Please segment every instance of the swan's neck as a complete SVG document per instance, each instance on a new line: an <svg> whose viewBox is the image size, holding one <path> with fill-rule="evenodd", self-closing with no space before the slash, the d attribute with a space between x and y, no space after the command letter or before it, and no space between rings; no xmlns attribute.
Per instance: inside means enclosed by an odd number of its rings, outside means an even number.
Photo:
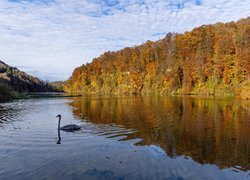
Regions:
<svg viewBox="0 0 250 180"><path fill-rule="evenodd" d="M59 117L58 124L58 131L60 128L61 117Z"/></svg>

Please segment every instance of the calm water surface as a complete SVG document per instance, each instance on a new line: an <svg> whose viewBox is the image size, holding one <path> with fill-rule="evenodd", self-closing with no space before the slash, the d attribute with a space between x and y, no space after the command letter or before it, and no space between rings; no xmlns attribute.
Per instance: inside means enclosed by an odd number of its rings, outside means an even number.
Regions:
<svg viewBox="0 0 250 180"><path fill-rule="evenodd" d="M23 100L0 104L0 179L250 179L250 101L237 99L223 99L180 97L149 97L132 96L128 97L96 97L37 99ZM72 123L82 126L81 130L77 132L58 132L56 114L62 114L62 125Z"/></svg>

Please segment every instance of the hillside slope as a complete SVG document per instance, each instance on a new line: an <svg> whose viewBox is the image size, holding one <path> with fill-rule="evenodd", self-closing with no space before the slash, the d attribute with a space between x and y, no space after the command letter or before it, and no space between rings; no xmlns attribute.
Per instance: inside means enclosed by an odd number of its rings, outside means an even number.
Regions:
<svg viewBox="0 0 250 180"><path fill-rule="evenodd" d="M92 63L84 65L75 69L71 77L63 88L69 93L75 94L96 93L106 94L131 93L140 93L147 94L151 93L162 94L188 94L211 95L241 95L250 96L249 82L250 78L250 18L246 18L238 21L224 24L220 23L213 25L206 25L196 28L189 32L183 34L169 33L161 40L155 42L147 41L146 43L136 47L126 48L116 52L107 52L97 58L93 59Z"/></svg>
<svg viewBox="0 0 250 180"><path fill-rule="evenodd" d="M58 91L54 88L49 84L35 77L29 75L21 71L14 67L12 67L6 64L2 61L0 61L0 84L8 85L10 87L16 91L21 92L41 92L54 91Z"/></svg>

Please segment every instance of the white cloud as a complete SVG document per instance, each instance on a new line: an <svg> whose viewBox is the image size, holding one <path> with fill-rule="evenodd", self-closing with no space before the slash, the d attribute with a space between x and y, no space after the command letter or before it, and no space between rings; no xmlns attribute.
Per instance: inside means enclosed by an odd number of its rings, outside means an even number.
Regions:
<svg viewBox="0 0 250 180"><path fill-rule="evenodd" d="M24 66L32 67L27 71L44 79L55 80L65 80L70 76L74 68L84 63L89 62L95 57L108 50L117 50L127 46L132 46L140 44L148 40L156 40L164 37L166 32L184 32L200 25L214 23L219 21L226 22L250 16L249 8L250 4L249 0L153 0L58 0L14 0L10 1L4 0L0 0L0 59L11 65L16 66L25 71Z"/></svg>

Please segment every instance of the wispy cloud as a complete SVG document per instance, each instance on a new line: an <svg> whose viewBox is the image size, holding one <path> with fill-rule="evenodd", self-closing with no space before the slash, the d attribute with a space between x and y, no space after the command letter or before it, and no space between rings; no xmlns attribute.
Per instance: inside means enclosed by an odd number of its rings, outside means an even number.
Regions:
<svg viewBox="0 0 250 180"><path fill-rule="evenodd" d="M247 0L80 0L0 0L0 59L11 65L16 66L20 65L32 67L30 71L42 78L52 80L67 79L70 75L75 67L90 61L105 51L112 50L117 50L127 46L132 46L140 44L148 40L156 40L164 37L166 32L184 32L200 25L214 23L219 21L224 22L235 20L245 17L250 16L250 2Z"/></svg>

